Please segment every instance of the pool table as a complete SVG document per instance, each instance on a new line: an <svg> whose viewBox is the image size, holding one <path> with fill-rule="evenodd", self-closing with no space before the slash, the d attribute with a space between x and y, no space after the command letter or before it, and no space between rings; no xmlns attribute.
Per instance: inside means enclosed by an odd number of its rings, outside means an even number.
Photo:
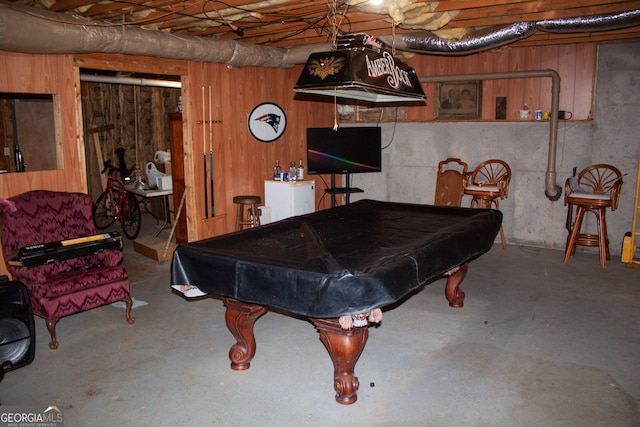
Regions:
<svg viewBox="0 0 640 427"><path fill-rule="evenodd" d="M198 287L203 292L221 297L226 308L226 324L237 341L229 351L232 370L248 369L256 349L253 327L256 320L270 309L308 319L316 328L333 362L335 398L339 403L350 404L356 401L359 384L354 372L356 363L368 339L367 316L375 322L387 306L393 305L400 309L402 300L428 283L446 277L445 295L451 307L462 307L465 296L459 286L466 274L468 263L491 248L501 225L503 215L497 210L447 207L368 200L362 200L350 204L287 219L255 228L180 245L174 251L171 269L171 285L189 285Z"/></svg>

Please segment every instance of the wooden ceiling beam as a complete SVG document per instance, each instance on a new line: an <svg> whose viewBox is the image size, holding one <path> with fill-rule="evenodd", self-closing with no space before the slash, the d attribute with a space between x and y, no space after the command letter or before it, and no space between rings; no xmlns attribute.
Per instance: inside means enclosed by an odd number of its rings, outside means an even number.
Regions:
<svg viewBox="0 0 640 427"><path fill-rule="evenodd" d="M148 14L144 19L146 22L150 18L159 17L162 19L171 19L170 13L174 13L176 17L183 16L179 14L192 15L202 13L202 0L189 0L185 1L166 1L151 3L153 2L146 3L142 6L129 5L116 2L100 4L96 4L83 15L96 20L105 20L109 21L116 20L122 20L123 15L129 21L136 22L132 18L135 13L143 15L148 12Z"/></svg>
<svg viewBox="0 0 640 427"><path fill-rule="evenodd" d="M279 1L251 0L227 0L223 3L204 0L151 0L147 1L129 0L106 1L92 0L57 0L49 9L60 13L71 12L99 22L110 22L114 25L128 25L193 36L232 39L252 43L276 46L286 46L330 41L331 27L330 9L333 4L327 0L283 0ZM536 21L547 19L566 19L587 16L605 15L632 10L640 10L640 0L442 0L437 3L436 12L459 11L443 29L510 25L515 22ZM359 7L346 5L343 0L339 0L336 18L342 33L353 33L364 32L379 36L389 36L392 32L389 15L368 13ZM608 31L567 35L552 35L541 37L541 31L518 43L555 43L559 40L607 40L634 39L637 31L616 33ZM234 24L244 29L244 37L238 37L227 24ZM396 34L421 31L422 30L396 27ZM32 0L16 0L29 5ZM242 9L256 10L252 14Z"/></svg>

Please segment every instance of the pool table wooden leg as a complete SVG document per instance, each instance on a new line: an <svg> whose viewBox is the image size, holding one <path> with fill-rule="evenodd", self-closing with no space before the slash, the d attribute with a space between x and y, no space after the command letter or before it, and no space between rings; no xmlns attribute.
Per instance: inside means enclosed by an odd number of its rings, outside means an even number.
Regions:
<svg viewBox="0 0 640 427"><path fill-rule="evenodd" d="M365 346L368 336L368 327L357 327L350 330L342 329L337 318L334 319L310 319L320 334L320 338L330 354L334 367L334 388L336 392L335 398L338 403L345 404L351 404L357 401L357 391L359 387L359 383L358 379L354 374L355 365Z"/></svg>
<svg viewBox="0 0 640 427"><path fill-rule="evenodd" d="M250 366L250 362L255 355L256 347L256 343L253 328L255 321L267 311L265 307L258 305L245 303L229 298L222 298L226 309L225 319L228 328L238 342L229 349L229 357L231 361L231 368L235 370L247 370Z"/></svg>
<svg viewBox="0 0 640 427"><path fill-rule="evenodd" d="M445 295L448 301L450 306L455 308L459 308L463 307L463 302L465 297L465 293L459 288L460 284L465 277L468 269L468 263L464 263L451 275L447 279L445 290Z"/></svg>

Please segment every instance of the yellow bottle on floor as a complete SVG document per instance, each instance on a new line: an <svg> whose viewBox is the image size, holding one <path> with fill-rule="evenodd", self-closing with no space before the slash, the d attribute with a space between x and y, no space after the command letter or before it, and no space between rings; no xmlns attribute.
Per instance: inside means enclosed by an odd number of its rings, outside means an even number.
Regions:
<svg viewBox="0 0 640 427"><path fill-rule="evenodd" d="M630 232L627 232L623 238L622 252L621 257L621 261L624 263L629 263L633 261L633 257L636 250L636 246Z"/></svg>

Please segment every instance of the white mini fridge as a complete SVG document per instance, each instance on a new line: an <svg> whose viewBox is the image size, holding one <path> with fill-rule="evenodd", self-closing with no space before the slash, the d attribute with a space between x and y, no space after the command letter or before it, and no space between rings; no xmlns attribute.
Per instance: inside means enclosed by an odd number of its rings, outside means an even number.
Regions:
<svg viewBox="0 0 640 427"><path fill-rule="evenodd" d="M269 208L271 218L267 222L261 219L261 223L273 222L294 216L315 212L315 180L307 180L292 182L286 182L270 180L265 180L265 206Z"/></svg>

